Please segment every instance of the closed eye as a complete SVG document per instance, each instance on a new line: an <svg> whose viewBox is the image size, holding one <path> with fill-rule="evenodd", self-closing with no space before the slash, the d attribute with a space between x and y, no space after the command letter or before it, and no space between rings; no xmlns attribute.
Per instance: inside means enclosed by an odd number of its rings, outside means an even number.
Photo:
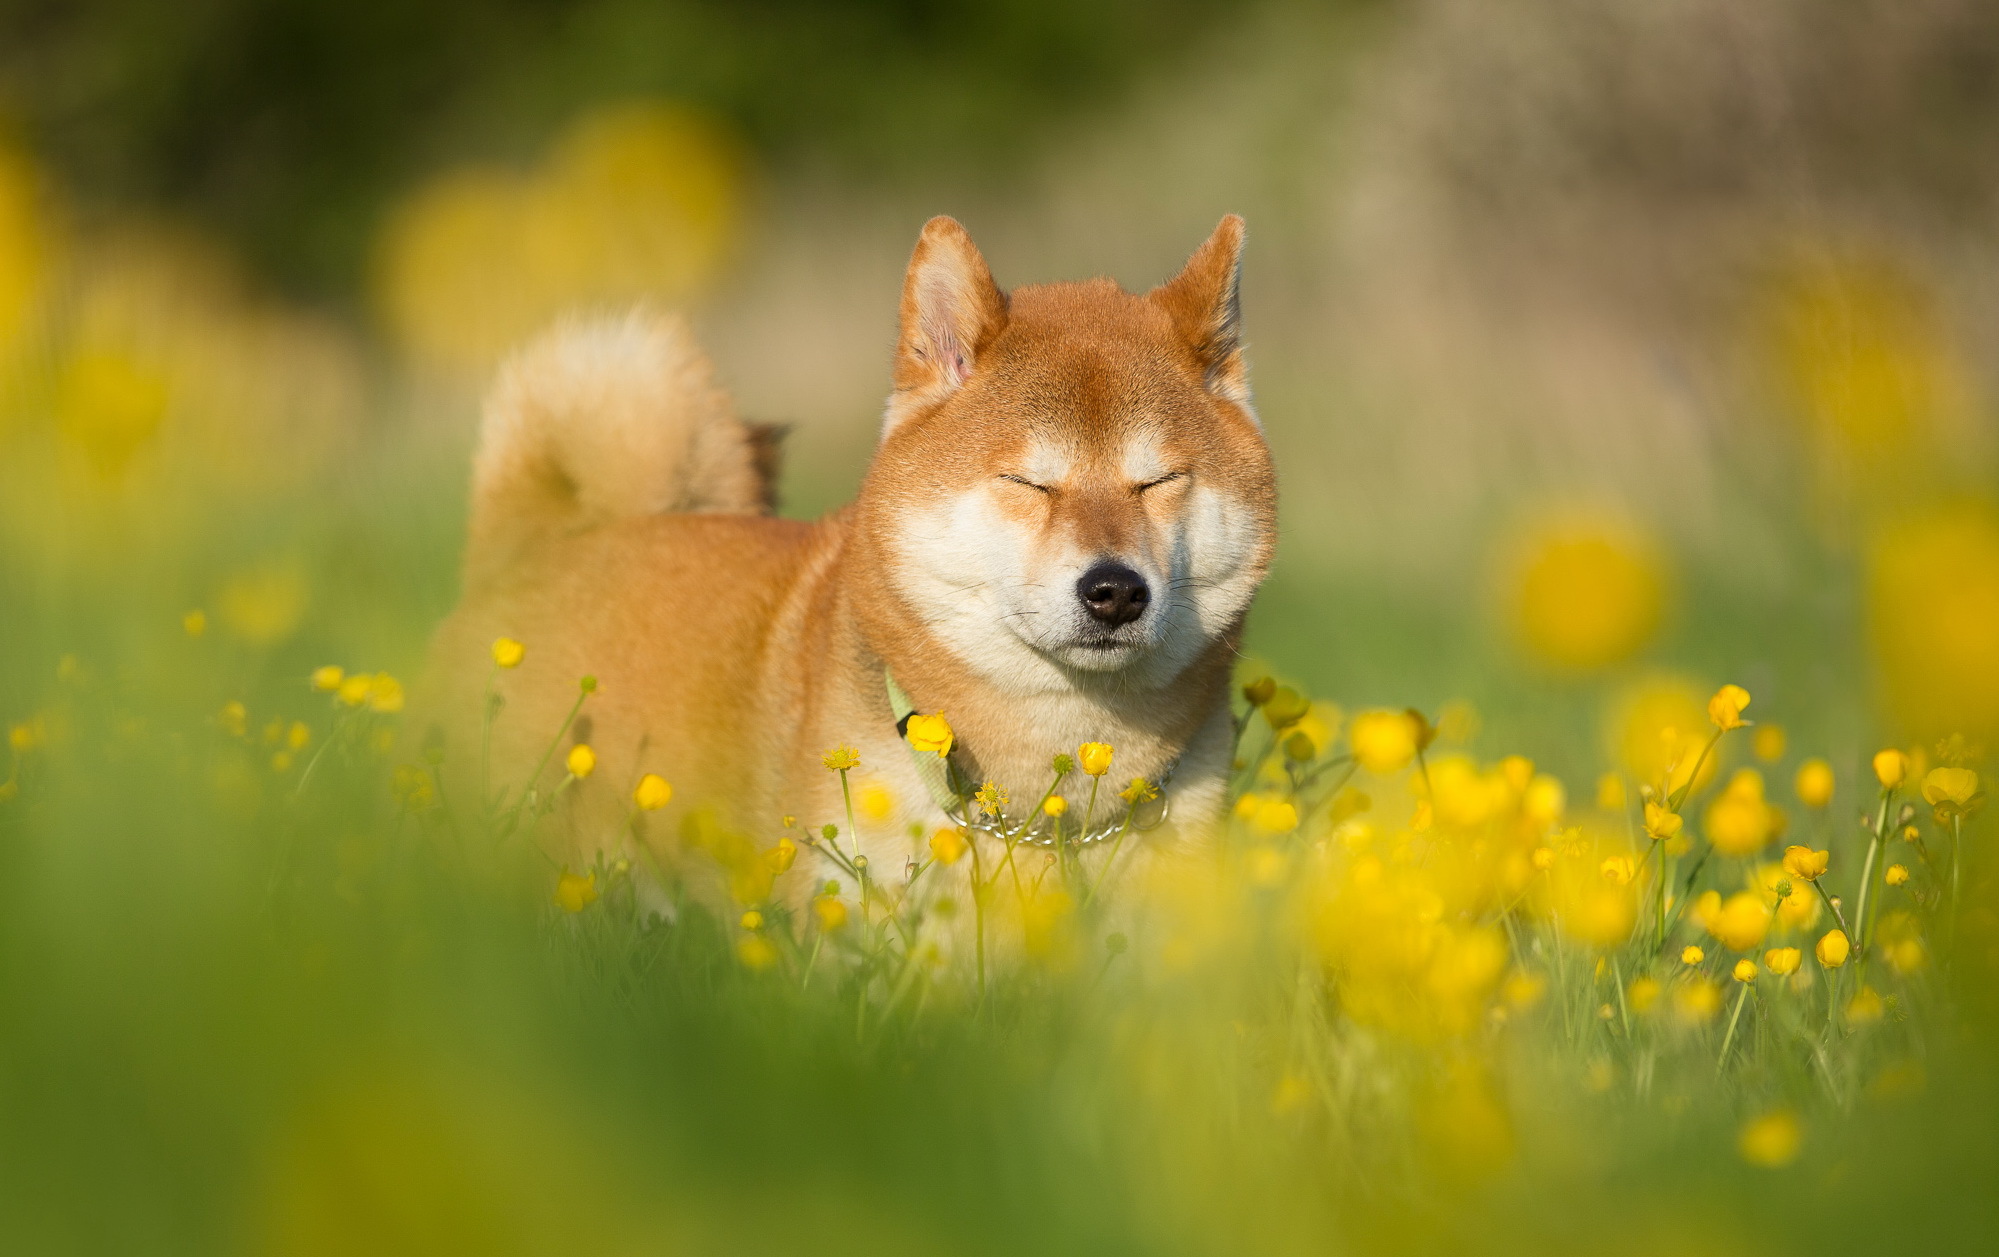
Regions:
<svg viewBox="0 0 1999 1257"><path fill-rule="evenodd" d="M1134 491L1140 493L1167 483L1183 479L1187 473L1177 471L1168 473L1153 480L1135 486Z"/></svg>
<svg viewBox="0 0 1999 1257"><path fill-rule="evenodd" d="M1024 486L1045 494L1052 493L1051 488L1012 474L1002 474L999 479Z"/></svg>

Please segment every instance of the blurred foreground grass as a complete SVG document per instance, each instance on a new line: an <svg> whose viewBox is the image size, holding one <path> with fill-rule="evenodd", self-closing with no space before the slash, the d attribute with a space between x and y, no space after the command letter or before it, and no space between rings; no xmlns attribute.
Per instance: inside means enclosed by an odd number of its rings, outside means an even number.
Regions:
<svg viewBox="0 0 1999 1257"><path fill-rule="evenodd" d="M1726 604L1722 577L1671 567L1659 544L1610 515L1562 513L1525 530L1484 591L1324 598L1303 567L1280 573L1254 629L1269 666L1326 696L1271 686L1246 705L1241 805L1215 854L1161 871L1132 904L1105 904L1066 866L915 835L916 887L894 872L869 889L805 835L847 817L810 817L784 834L690 835L688 859L723 863L742 902L648 896L617 866L563 874L476 817L444 813L400 684L453 595L459 466L388 421L381 377L337 329L257 303L188 243L150 233L67 239L39 219L25 164L0 179L1 438L0 717L9 729L0 844L0 1231L21 1252L636 1252L1843 1251L1874 1247L1985 1251L1995 1236L1994 871L1975 746L1944 735L1990 732L1999 551L1989 514L1950 502L1881 524L1866 558L1826 562L1831 610L1797 593L1698 617L1668 673L1640 666L1675 607ZM413 352L470 361L565 299L623 299L597 248L558 251L472 341L430 337L473 297L445 300L490 229L533 234L616 203L619 171L647 185L646 137L683 144L674 115L625 111L491 199L420 196L397 229L384 290ZM1833 382L1832 452L1875 470L1912 435L1887 429L1920 365L1862 320L1859 347L1798 365L1802 392L1873 361L1860 384ZM944 927L945 900L987 916L995 958L984 981ZM1749 706L1724 689L1738 659L1772 661ZM659 250L667 288L701 268ZM1499 606L1504 644L1477 629L1486 603ZM1012 782L1014 821L1044 783Z"/></svg>

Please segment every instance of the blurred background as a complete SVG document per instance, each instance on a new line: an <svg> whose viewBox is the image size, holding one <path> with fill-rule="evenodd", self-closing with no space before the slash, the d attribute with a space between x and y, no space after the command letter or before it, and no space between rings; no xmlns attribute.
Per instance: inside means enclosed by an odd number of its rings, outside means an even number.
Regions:
<svg viewBox="0 0 1999 1257"><path fill-rule="evenodd" d="M767 1009L661 1013L638 1037L579 1045L576 1026L616 1023L623 994L582 1010L494 975L542 957L532 936L495 948L368 919L352 889L384 867L361 810L316 819L325 903L273 921L263 864L223 853L223 829L290 851L264 756L290 758L311 669L331 662L414 675L430 628L454 604L468 456L482 384L504 350L564 309L648 300L689 311L747 417L789 426L783 510L810 517L849 499L869 455L885 393L901 273L923 219L946 212L966 223L1004 286L1105 273L1138 290L1171 275L1226 211L1250 222L1243 295L1252 380L1282 477L1281 556L1251 621L1250 651L1285 679L1346 708L1416 705L1485 757L1526 749L1581 799L1605 770L1657 774L1662 727L1696 736L1717 682L1745 685L1770 732L1728 748L1784 781L1807 754L1837 765L1847 818L1872 750L1999 732L1999 6L1979 0L1323 0L190 0L0 0L0 723L9 723L15 788L53 746L99 739L60 809L0 811L0 1020L0 1116L43 1141L0 1149L0 1207L104 1173L127 1207L36 1223L49 1252L84 1234L121 1251L237 1225L190 1166L256 1155L270 1249L313 1253L325 1220L363 1199L396 1231L410 1190L444 1202L472 1251L558 1251L613 1224L532 1192L509 1166L541 1156L564 1202L629 1192L609 1167L651 1132L585 1122L540 1092L547 1049L603 1096L647 1087L659 1060L766 1068ZM908 1180L937 1170L920 1148L986 1138L1015 1112L956 1100L948 1045L892 1085L861 1067L663 1106L692 1132L672 1156L740 1175L717 1210L756 1213L754 1134L842 1090L854 1108L936 1125L937 1145L867 1144ZM1009 1048L977 1059L1050 1107L1008 1128L1022 1184L1061 1154L1062 1093L1010 1074ZM1622 1169L1626 1189L1708 1148L1678 1126ZM1660 1247L1737 1251L1663 1208L1632 1223ZM792 1241L855 1227L858 1205L810 1195ZM224 711L213 759L165 714ZM821 1129L795 1153L843 1159L853 1148ZM1915 1193L1925 1144L1905 1129L1903 1181ZM1067 1226L1103 1202L1034 1201ZM1563 1173L1595 1173L1575 1136L1554 1159ZM216 1045L203 1026L234 1018L262 1028ZM313 1081L280 1106L277 1059ZM467 1053L509 1084L464 1083ZM929 1251L916 1222L889 1250ZM422 982L381 976L427 956ZM931 1216L973 1198L940 1189Z"/></svg>

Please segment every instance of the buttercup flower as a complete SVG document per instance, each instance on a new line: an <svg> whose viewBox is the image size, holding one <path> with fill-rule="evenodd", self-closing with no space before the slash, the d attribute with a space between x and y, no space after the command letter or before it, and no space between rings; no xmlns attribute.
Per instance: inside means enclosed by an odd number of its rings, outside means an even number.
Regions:
<svg viewBox="0 0 1999 1257"><path fill-rule="evenodd" d="M1245 700L1251 707L1260 707L1271 699L1276 691L1276 682L1270 676L1261 676L1247 683L1242 687L1242 693Z"/></svg>
<svg viewBox="0 0 1999 1257"><path fill-rule="evenodd" d="M743 913L739 921L740 926L745 930L754 932L762 928L764 924L764 918L760 912L753 909Z"/></svg>
<svg viewBox="0 0 1999 1257"><path fill-rule="evenodd" d="M1785 871L1794 877L1807 882L1814 882L1826 873L1829 862L1829 851L1814 851L1803 845L1793 845L1786 848L1782 863Z"/></svg>
<svg viewBox="0 0 1999 1257"><path fill-rule="evenodd" d="M822 762L829 771L843 771L857 768L861 762L859 750L851 746L843 744L822 753Z"/></svg>
<svg viewBox="0 0 1999 1257"><path fill-rule="evenodd" d="M205 633L208 623L206 613L196 608L187 612L182 618L182 627L189 638L199 638Z"/></svg>
<svg viewBox="0 0 1999 1257"><path fill-rule="evenodd" d="M594 872L586 876L575 875L565 869L559 876L553 900L565 911L573 914L581 912L598 898L598 894Z"/></svg>
<svg viewBox="0 0 1999 1257"><path fill-rule="evenodd" d="M388 673L380 673L371 678L368 691L368 704L371 710L386 714L400 712L404 706L404 693L400 682Z"/></svg>
<svg viewBox="0 0 1999 1257"><path fill-rule="evenodd" d="M954 864L965 856L969 849L969 843L961 830L954 828L940 828L931 837L928 845L933 857L942 865Z"/></svg>
<svg viewBox="0 0 1999 1257"><path fill-rule="evenodd" d="M367 674L354 674L345 677L338 685L337 696L339 702L350 707L358 707L367 702L374 678Z"/></svg>
<svg viewBox="0 0 1999 1257"><path fill-rule="evenodd" d="M1099 742L1087 742L1078 747L1077 761L1084 773L1094 777L1102 777L1108 770L1111 765L1114 753L1112 746Z"/></svg>
<svg viewBox="0 0 1999 1257"><path fill-rule="evenodd" d="M223 729L234 737L245 737L247 721L247 709L243 703L233 700L225 704L218 715L218 721ZM16 750L23 749L17 744Z"/></svg>
<svg viewBox="0 0 1999 1257"><path fill-rule="evenodd" d="M1760 722L1756 728L1752 740L1752 748L1757 758L1767 763L1773 763L1782 758L1787 746L1787 734L1781 725Z"/></svg>
<svg viewBox="0 0 1999 1257"><path fill-rule="evenodd" d="M1962 810L1976 794L1978 789L1978 777L1974 771L1959 767L1940 767L1930 771L1923 779L1922 792L1924 799L1934 807Z"/></svg>
<svg viewBox="0 0 1999 1257"><path fill-rule="evenodd" d="M1822 967L1829 969L1835 969L1844 965L1850 953L1850 943L1844 932L1838 929L1833 929L1819 939L1815 947L1815 954Z"/></svg>
<svg viewBox="0 0 1999 1257"><path fill-rule="evenodd" d="M1621 854L1606 858L1601 862L1600 873L1607 880L1616 885L1628 885L1635 879L1637 868L1636 858L1629 854Z"/></svg>
<svg viewBox="0 0 1999 1257"><path fill-rule="evenodd" d="M772 849L766 853L766 859L774 875L785 873L792 867L796 857L797 844L787 837L781 837Z"/></svg>
<svg viewBox="0 0 1999 1257"><path fill-rule="evenodd" d="M1816 809L1826 807L1834 793L1835 779L1830 765L1824 759L1812 758L1800 765L1794 781L1794 789L1798 798L1805 806Z"/></svg>
<svg viewBox="0 0 1999 1257"><path fill-rule="evenodd" d="M1143 778L1134 777L1124 790L1120 791L1119 797L1128 803L1134 805L1154 799L1158 797L1158 789Z"/></svg>
<svg viewBox="0 0 1999 1257"><path fill-rule="evenodd" d="M578 743L572 747L567 756L565 762L568 772L579 780L590 777L596 765L596 756L593 749L588 744Z"/></svg>
<svg viewBox="0 0 1999 1257"><path fill-rule="evenodd" d="M1684 965L1693 966L1701 964L1705 958L1703 950L1699 946L1689 945L1682 950L1681 959Z"/></svg>
<svg viewBox="0 0 1999 1257"><path fill-rule="evenodd" d="M905 737L912 749L920 753L933 753L941 758L947 756L954 744L954 732L943 714L913 714L905 725Z"/></svg>
<svg viewBox="0 0 1999 1257"><path fill-rule="evenodd" d="M673 795L673 787L657 774L647 773L642 776L634 790L633 799L638 808L645 811L657 811L667 806Z"/></svg>
<svg viewBox="0 0 1999 1257"><path fill-rule="evenodd" d="M1741 713L1751 700L1750 694L1742 687L1732 684L1725 684L1709 700L1707 708L1710 719L1719 730L1732 730L1745 726Z"/></svg>
<svg viewBox="0 0 1999 1257"><path fill-rule="evenodd" d="M1051 817L1058 818L1066 814L1068 804L1065 798L1060 795L1050 795L1043 803L1043 813Z"/></svg>
<svg viewBox="0 0 1999 1257"><path fill-rule="evenodd" d="M495 640L491 648L492 659L497 666L503 669L511 669L517 667L524 659L525 649L523 644L517 640L504 636Z"/></svg>
<svg viewBox="0 0 1999 1257"><path fill-rule="evenodd" d="M1303 718L1310 709L1310 702L1304 695L1289 687L1278 687L1261 706L1262 714L1273 730L1281 730Z"/></svg>
<svg viewBox="0 0 1999 1257"><path fill-rule="evenodd" d="M767 970L777 963L780 957L776 947L764 936L754 933L739 940L736 949L739 962L754 973Z"/></svg>
<svg viewBox="0 0 1999 1257"><path fill-rule="evenodd" d="M341 691L345 677L344 670L336 665L326 665L315 669L310 676L310 684L314 690L326 693Z"/></svg>
<svg viewBox="0 0 1999 1257"><path fill-rule="evenodd" d="M1754 981L1758 972L1755 962L1746 957L1737 961L1732 971L1732 975L1739 983L1750 983Z"/></svg>
<svg viewBox="0 0 1999 1257"><path fill-rule="evenodd" d="M1267 798L1258 805L1252 817L1252 823L1258 829L1271 834L1284 833L1296 828L1299 819L1296 807L1287 800Z"/></svg>
<svg viewBox="0 0 1999 1257"><path fill-rule="evenodd" d="M1010 796L1007 790L997 782L988 780L981 785L974 795L974 800L988 817L997 818L1000 814L1002 807L1010 801Z"/></svg>
<svg viewBox="0 0 1999 1257"><path fill-rule="evenodd" d="M1903 886L1909 881L1909 871L1906 866L1899 864L1894 864L1889 866L1884 875L1885 883L1890 886Z"/></svg>
<svg viewBox="0 0 1999 1257"><path fill-rule="evenodd" d="M1766 950L1763 955L1763 965L1775 976L1787 976L1796 971L1801 961L1802 955L1800 948L1789 947Z"/></svg>
<svg viewBox="0 0 1999 1257"><path fill-rule="evenodd" d="M1654 801L1647 800L1644 805L1644 830L1654 841L1668 841L1679 836L1684 824L1683 818Z"/></svg>
<svg viewBox="0 0 1999 1257"><path fill-rule="evenodd" d="M816 897L813 901L812 910L816 921L820 929L826 933L833 933L842 928L848 921L849 911L844 901L833 895L827 894Z"/></svg>
<svg viewBox="0 0 1999 1257"><path fill-rule="evenodd" d="M1906 756L1899 750L1887 749L1879 752L1873 757L1872 765L1877 779L1883 788L1891 789L1901 785L1907 774L1908 765Z"/></svg>
<svg viewBox="0 0 1999 1257"><path fill-rule="evenodd" d="M1745 891L1737 893L1721 904L1707 925L1707 930L1732 950L1747 951L1761 945L1768 931L1773 911L1757 893Z"/></svg>
<svg viewBox="0 0 1999 1257"><path fill-rule="evenodd" d="M1762 776L1753 769L1743 768L1736 772L1725 787L1709 805L1704 816L1704 825L1708 839L1721 854L1734 856L1754 855L1767 844L1779 819L1765 799Z"/></svg>
<svg viewBox="0 0 1999 1257"><path fill-rule="evenodd" d="M1745 1162L1764 1168L1779 1168L1795 1160L1802 1145L1802 1128L1796 1116L1787 1110L1779 1110L1754 1119L1743 1127L1738 1139L1738 1149Z"/></svg>
<svg viewBox="0 0 1999 1257"><path fill-rule="evenodd" d="M1355 757L1366 770L1378 776L1393 774L1409 764L1417 752L1419 731L1407 711L1374 710L1360 713L1354 717L1349 730L1349 743Z"/></svg>

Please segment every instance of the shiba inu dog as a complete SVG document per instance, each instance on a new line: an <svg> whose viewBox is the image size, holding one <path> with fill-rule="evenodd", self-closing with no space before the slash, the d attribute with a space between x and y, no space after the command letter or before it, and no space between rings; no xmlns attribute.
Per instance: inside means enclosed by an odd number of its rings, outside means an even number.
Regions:
<svg viewBox="0 0 1999 1257"><path fill-rule="evenodd" d="M738 419L681 322L647 314L561 324L504 365L488 402L475 463L463 602L437 634L431 670L458 779L473 773L471 751L489 737L490 781L520 784L541 764L543 792L561 783L564 754L549 749L587 673L599 683L564 739L593 746L596 771L563 787L555 812L572 866L618 850L636 832L666 866L689 819L774 838L783 817L845 825L841 780L821 762L829 748L851 745L870 790L858 841L880 868L898 868L918 833L945 824L952 791L991 781L1011 790L997 824L1029 818L1052 778L1051 760L1089 741L1115 748L1096 816L1112 815L1117 790L1136 777L1164 790L1169 825L1147 843L1217 818L1233 751L1227 687L1245 615L1274 551L1275 480L1239 345L1238 273L1244 226L1230 215L1172 280L1140 296L1103 279L1001 290L963 227L943 216L925 225L905 276L890 396L873 462L856 502L812 523L773 517L770 460L757 432ZM631 828L633 783L651 772L675 786L670 805ZM943 717L952 735L947 757L931 741L914 754L904 735L910 713ZM522 666L496 674L487 650L502 634L528 644ZM1076 832L1093 779L1076 770L1059 785ZM482 731L483 693L495 678L505 709Z"/></svg>

